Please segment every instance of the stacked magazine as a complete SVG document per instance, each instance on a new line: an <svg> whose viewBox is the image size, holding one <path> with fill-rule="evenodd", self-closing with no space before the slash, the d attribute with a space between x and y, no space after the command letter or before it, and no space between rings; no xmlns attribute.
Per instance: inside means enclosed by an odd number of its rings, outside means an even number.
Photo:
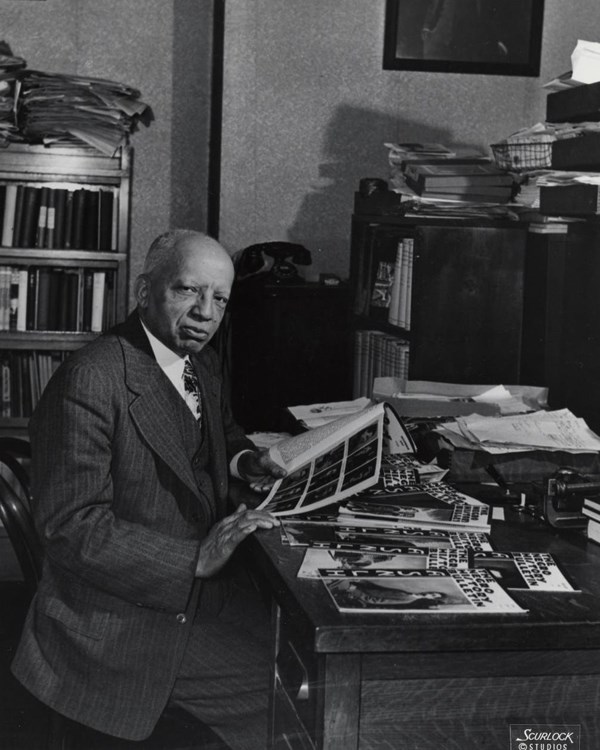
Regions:
<svg viewBox="0 0 600 750"><path fill-rule="evenodd" d="M531 552L506 552L494 550L490 540L490 513L488 505L455 489L443 481L444 470L417 460L415 445L391 405L383 402L280 442L270 448L271 457L287 469L287 477L277 481L260 507L280 517L282 543L306 549L298 577L320 580L340 612L422 612L527 613L508 593L520 590L533 591L571 592L575 591L551 554Z"/></svg>

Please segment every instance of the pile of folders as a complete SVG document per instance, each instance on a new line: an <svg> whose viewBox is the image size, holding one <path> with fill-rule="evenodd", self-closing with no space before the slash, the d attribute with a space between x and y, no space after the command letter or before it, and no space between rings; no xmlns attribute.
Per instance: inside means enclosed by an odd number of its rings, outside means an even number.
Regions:
<svg viewBox="0 0 600 750"><path fill-rule="evenodd" d="M451 200L484 203L508 203L513 195L514 179L511 173L501 169L491 163L486 163L478 159L447 158L442 160L429 162L423 161L407 162L404 171L404 178L407 185L421 197L436 200Z"/></svg>

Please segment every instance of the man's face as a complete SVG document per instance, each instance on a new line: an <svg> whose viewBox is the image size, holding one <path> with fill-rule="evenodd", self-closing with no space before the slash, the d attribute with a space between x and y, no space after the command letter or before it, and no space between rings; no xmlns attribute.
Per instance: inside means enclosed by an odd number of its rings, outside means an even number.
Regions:
<svg viewBox="0 0 600 750"><path fill-rule="evenodd" d="M214 335L223 317L234 277L233 265L225 252L195 240L187 240L175 255L174 261L150 278L143 276L139 283L137 298L144 322L152 333L168 347L182 356L199 352Z"/></svg>

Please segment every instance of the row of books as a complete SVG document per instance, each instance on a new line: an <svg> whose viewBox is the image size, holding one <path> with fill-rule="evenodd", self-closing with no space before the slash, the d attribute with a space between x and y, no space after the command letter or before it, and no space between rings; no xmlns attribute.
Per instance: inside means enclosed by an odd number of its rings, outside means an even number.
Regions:
<svg viewBox="0 0 600 750"><path fill-rule="evenodd" d="M407 162L404 172L404 178L407 185L420 196L435 199L490 203L507 203L512 197L514 180L511 174L490 163L482 163L477 160L471 161L463 159L447 159L443 161L415 161Z"/></svg>
<svg viewBox="0 0 600 750"><path fill-rule="evenodd" d="M28 418L36 406L41 395L52 375L67 356L68 352L28 351L13 350L3 352L0 358L1 391L2 395L0 407L2 418Z"/></svg>
<svg viewBox="0 0 600 750"><path fill-rule="evenodd" d="M11 183L0 185L0 215L2 232L1 243L4 247L63 249L82 249L94 251L115 251L117 247L118 215L118 191L111 189L91 186L81 187L53 187L39 183Z"/></svg>
<svg viewBox="0 0 600 750"><path fill-rule="evenodd" d="M0 330L28 331L101 332L114 324L114 272L84 268L59 268L43 266L20 267L0 266Z"/></svg>
<svg viewBox="0 0 600 750"><path fill-rule="evenodd" d="M404 381L408 378L409 360L410 347L408 341L396 337L376 330L357 330L355 334L354 351L354 382L353 386L354 398L362 396L371 396L374 379L378 377L396 377Z"/></svg>
<svg viewBox="0 0 600 750"><path fill-rule="evenodd" d="M408 331L411 326L412 284L414 257L414 238L403 238L398 244L394 264L383 260L379 261L375 277L371 299L371 312L380 310L387 312L387 321Z"/></svg>

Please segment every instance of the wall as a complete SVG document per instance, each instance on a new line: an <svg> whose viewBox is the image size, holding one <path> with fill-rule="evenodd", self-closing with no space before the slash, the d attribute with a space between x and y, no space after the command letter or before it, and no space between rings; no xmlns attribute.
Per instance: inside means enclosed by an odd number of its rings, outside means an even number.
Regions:
<svg viewBox="0 0 600 750"><path fill-rule="evenodd" d="M185 225L200 229L205 228L206 177L210 84L211 2L204 0L48 0L44 2L0 0L0 17L3 39L9 43L14 54L25 57L28 67L45 71L95 76L126 83L140 90L142 100L151 106L155 119L148 128L142 126L131 138L135 150L132 206L132 250L131 279L140 271L145 252L152 239L170 226Z"/></svg>
<svg viewBox="0 0 600 750"><path fill-rule="evenodd" d="M541 76L534 78L382 70L384 0L227 0L225 50L221 217L221 241L233 251L259 241L287 239L303 243L314 253L313 276L323 269L347 276L350 215L359 178L367 176L387 177L386 141L433 141L484 148L520 128L544 118L546 96L540 85L570 68L570 55L578 39L600 40L600 17L596 0L546 0Z"/></svg>

